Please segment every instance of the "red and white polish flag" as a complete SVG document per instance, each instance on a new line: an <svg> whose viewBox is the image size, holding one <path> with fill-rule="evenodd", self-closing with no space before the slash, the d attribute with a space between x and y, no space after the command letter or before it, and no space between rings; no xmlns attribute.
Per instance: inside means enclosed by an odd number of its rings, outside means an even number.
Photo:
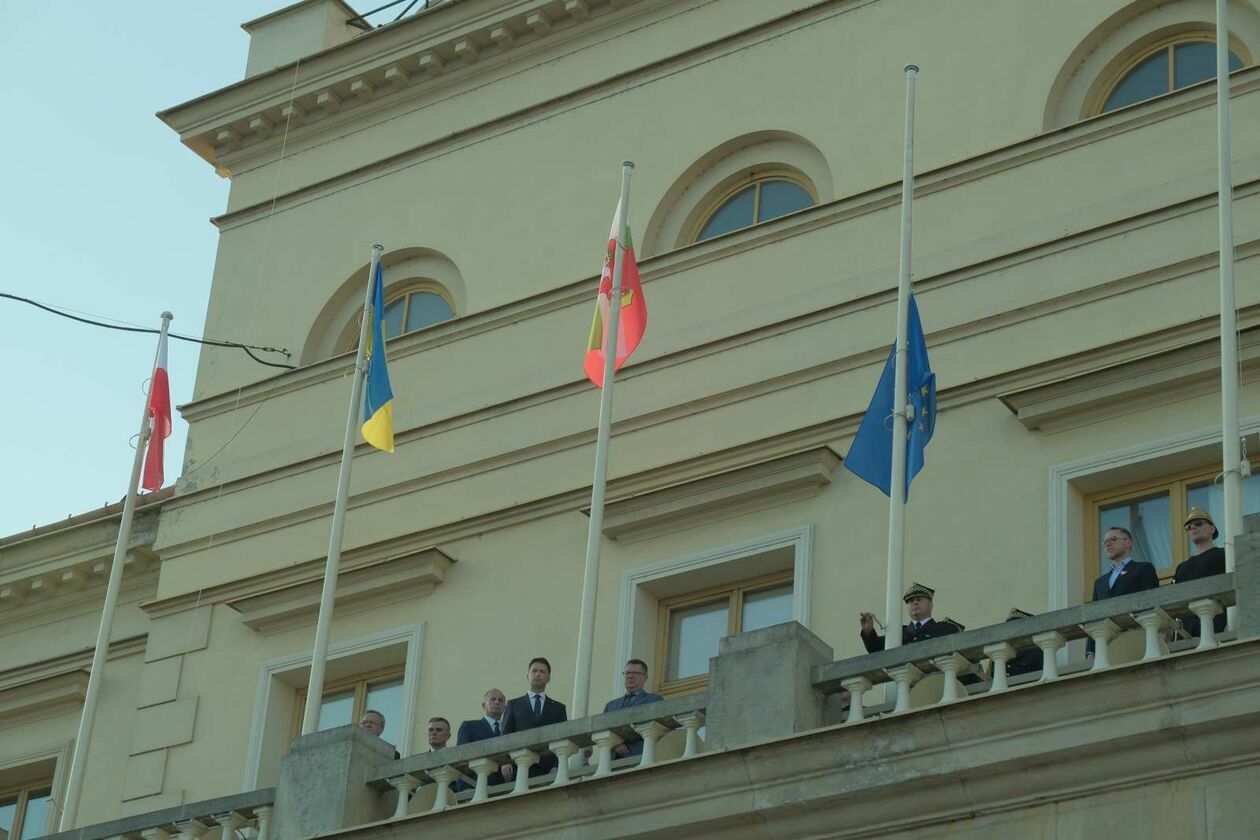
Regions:
<svg viewBox="0 0 1260 840"><path fill-rule="evenodd" d="M164 332L160 341L150 389L149 400L150 432L141 483L143 489L155 491L162 487L164 479L164 441L172 433L172 417L167 360L167 337Z"/></svg>

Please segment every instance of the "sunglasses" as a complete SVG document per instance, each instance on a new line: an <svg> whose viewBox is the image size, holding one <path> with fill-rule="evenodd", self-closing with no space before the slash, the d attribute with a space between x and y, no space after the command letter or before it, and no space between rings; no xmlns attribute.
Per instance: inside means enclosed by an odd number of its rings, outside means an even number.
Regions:
<svg viewBox="0 0 1260 840"><path fill-rule="evenodd" d="M1201 525L1210 525L1210 523L1202 519L1195 519L1185 524L1184 529L1186 531L1190 531L1191 529Z"/></svg>

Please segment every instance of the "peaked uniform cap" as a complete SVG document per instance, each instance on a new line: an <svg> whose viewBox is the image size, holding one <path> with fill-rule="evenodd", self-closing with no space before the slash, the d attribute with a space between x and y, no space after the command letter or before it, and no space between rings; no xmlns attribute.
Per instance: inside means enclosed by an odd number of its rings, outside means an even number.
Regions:
<svg viewBox="0 0 1260 840"><path fill-rule="evenodd" d="M1005 620L1009 621L1024 618L1028 618L1033 617L1033 614L1013 607L1009 612Z"/></svg>
<svg viewBox="0 0 1260 840"><path fill-rule="evenodd" d="M1183 527L1195 520L1203 520L1213 527L1213 540L1219 536L1219 531L1214 521L1208 512L1198 507L1192 507L1183 521Z"/></svg>
<svg viewBox="0 0 1260 840"><path fill-rule="evenodd" d="M917 582L912 582L911 586L907 589L903 595L903 602L907 602L911 599L917 597L925 597L930 600L933 599L935 590L925 586Z"/></svg>

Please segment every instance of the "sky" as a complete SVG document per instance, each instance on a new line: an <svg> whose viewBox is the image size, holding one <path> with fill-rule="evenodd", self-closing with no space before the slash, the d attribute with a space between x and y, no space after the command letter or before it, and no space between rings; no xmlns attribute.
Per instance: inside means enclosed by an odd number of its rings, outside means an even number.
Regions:
<svg viewBox="0 0 1260 840"><path fill-rule="evenodd" d="M292 0L218 0L214 3L135 0L125 3L7 3L0 33L0 97L0 158L5 164L0 189L0 291L62 308L156 329L163 309L173 312L172 331L201 336L217 246L217 231L208 220L225 209L229 184L185 146L154 113L242 79L249 39L238 24L290 4ZM14 534L121 500L125 492L156 345L156 336L110 331L70 321L0 297L0 364L5 398L0 405L0 536ZM190 400L198 356L197 346L172 340L168 353L173 405ZM173 436L167 441L166 484L174 482L182 464L186 427L176 412ZM221 336L266 346L268 336Z"/></svg>

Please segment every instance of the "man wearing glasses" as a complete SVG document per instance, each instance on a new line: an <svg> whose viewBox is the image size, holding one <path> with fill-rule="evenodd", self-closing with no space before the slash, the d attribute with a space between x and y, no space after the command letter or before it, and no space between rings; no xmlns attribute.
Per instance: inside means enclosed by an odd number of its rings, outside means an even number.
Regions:
<svg viewBox="0 0 1260 840"><path fill-rule="evenodd" d="M604 708L605 713L659 701L664 699L659 695L645 691L648 674L647 664L639 659L629 659L623 671L625 694L607 702ZM619 757L642 754L643 746L642 739L635 736L614 747L614 753Z"/></svg>
<svg viewBox="0 0 1260 840"><path fill-rule="evenodd" d="M1195 554L1177 566L1174 576L1174 584L1225 573L1225 553L1223 548L1215 546L1214 542L1219 533L1210 515L1198 507L1191 509L1184 521L1183 527L1191 542ZM1200 636L1200 620L1196 615L1182 618L1182 627L1190 636ZM1226 625L1226 617L1224 613L1216 616L1213 621L1216 632L1224 632Z"/></svg>
<svg viewBox="0 0 1260 840"><path fill-rule="evenodd" d="M1150 562L1134 561L1131 556L1132 546L1132 535L1127 529L1117 526L1113 526L1105 532L1102 546L1104 554L1111 560L1111 569L1098 577L1093 586L1093 602L1147 590L1159 588L1158 574ZM1088 659L1094 657L1094 640L1087 642L1086 655Z"/></svg>

